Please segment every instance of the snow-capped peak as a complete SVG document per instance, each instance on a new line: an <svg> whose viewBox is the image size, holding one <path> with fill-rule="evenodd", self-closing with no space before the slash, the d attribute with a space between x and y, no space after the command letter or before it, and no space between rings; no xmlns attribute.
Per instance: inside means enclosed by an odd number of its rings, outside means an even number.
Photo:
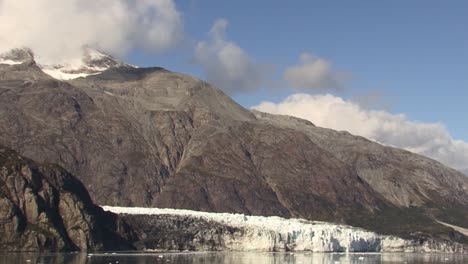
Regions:
<svg viewBox="0 0 468 264"><path fill-rule="evenodd" d="M44 72L49 75L56 79L64 80L68 80L86 76L99 74L111 68L122 67L136 67L131 65L126 64L112 56L101 52L97 50L89 48L84 48L83 53L82 59L76 62L67 64L57 65L39 65Z"/></svg>
<svg viewBox="0 0 468 264"><path fill-rule="evenodd" d="M8 52L0 54L0 64L14 65L21 64L26 62L35 61L37 65L41 68L43 72L56 79L63 80L67 80L99 74L111 68L124 67L130 67L134 68L136 67L125 63L112 56L91 48L85 47L83 51L82 57L79 59L60 64L43 64L40 60L36 60L32 51L26 48L14 49Z"/></svg>

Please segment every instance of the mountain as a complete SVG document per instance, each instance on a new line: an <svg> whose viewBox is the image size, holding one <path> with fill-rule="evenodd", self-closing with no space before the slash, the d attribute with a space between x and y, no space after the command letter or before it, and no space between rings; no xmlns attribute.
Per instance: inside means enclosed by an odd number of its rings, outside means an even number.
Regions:
<svg viewBox="0 0 468 264"><path fill-rule="evenodd" d="M52 164L38 164L19 155L10 149L0 146L0 220L2 224L0 240L0 250L5 251L62 251L85 250L91 251L117 249L127 249L132 248L118 232L118 219L116 215L104 211L99 207L93 204L86 190L80 181L60 167Z"/></svg>
<svg viewBox="0 0 468 264"><path fill-rule="evenodd" d="M424 235L464 242L468 238L446 224L468 228L468 178L461 173L431 159L402 150L385 146L351 134L318 127L307 121L287 116L272 115L244 109L221 91L207 83L189 76L157 68L138 68L122 64L109 65L104 71L65 81L52 78L44 67L31 60L22 63L0 64L0 143L14 149L25 156L39 161L57 163L79 177L96 203L102 205L159 207L190 209L212 212L226 212L268 216L273 215L350 224L382 233L408 237Z"/></svg>

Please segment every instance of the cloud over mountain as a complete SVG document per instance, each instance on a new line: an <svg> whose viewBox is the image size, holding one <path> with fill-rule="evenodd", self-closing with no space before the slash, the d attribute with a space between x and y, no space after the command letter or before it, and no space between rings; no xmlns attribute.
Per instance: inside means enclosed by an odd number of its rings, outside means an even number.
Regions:
<svg viewBox="0 0 468 264"><path fill-rule="evenodd" d="M226 29L228 25L228 21L224 19L218 19L213 25L209 33L209 39L206 41L201 41L196 45L194 58L196 63L202 66L208 80L219 88L224 90L229 93L233 94L239 92L243 92L259 88L265 79L269 67L265 65L261 65L255 62L251 56L236 43L226 39Z"/></svg>
<svg viewBox="0 0 468 264"><path fill-rule="evenodd" d="M292 66L286 69L284 73L284 79L288 82L289 86L295 89L302 90L343 90L343 84L348 76L344 73L335 71L332 67L331 62L324 59L308 53L301 54L299 59L300 61L298 65Z"/></svg>
<svg viewBox="0 0 468 264"><path fill-rule="evenodd" d="M159 53L174 46L184 37L182 15L177 9L173 0L32 0L1 0L0 5L0 52L4 52L12 48L23 47L31 48L42 63L55 63L70 62L74 59L81 58L83 47L88 46L99 49L114 55L121 55L133 48L142 48Z"/></svg>
<svg viewBox="0 0 468 264"><path fill-rule="evenodd" d="M381 143L401 148L436 159L465 173L468 173L468 143L463 141L454 139L443 124L437 123L426 123L411 121L403 114L392 114L385 111L375 111L364 109L356 103L329 94L323 95L295 94L278 103L264 102L252 108L262 111L275 114L291 115L312 121L316 125L337 130L346 130L353 134L363 136Z"/></svg>

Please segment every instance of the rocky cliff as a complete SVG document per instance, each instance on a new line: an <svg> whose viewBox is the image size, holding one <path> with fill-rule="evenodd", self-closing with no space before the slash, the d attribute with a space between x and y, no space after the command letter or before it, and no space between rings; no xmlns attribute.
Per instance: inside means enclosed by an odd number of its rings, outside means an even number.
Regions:
<svg viewBox="0 0 468 264"><path fill-rule="evenodd" d="M92 251L111 249L130 249L129 245L122 236L118 233L119 229L125 230L124 226L118 227L120 223L116 215L104 211L99 207L93 204L86 190L80 181L58 166L50 164L38 164L26 158L20 156L15 152L0 145L0 251L73 251L77 250Z"/></svg>
<svg viewBox="0 0 468 264"><path fill-rule="evenodd" d="M435 161L406 151L381 145L351 134L317 127L311 123L297 118L270 115L244 109L219 90L200 80L159 68L137 68L117 65L97 74L64 82L50 77L32 60L17 64L0 64L0 142L35 160L57 163L79 177L96 203L104 205L162 207L191 209L204 211L241 213L253 215L273 215L343 223L367 228L381 233L408 236L424 233L445 239L466 241L466 237L439 221L468 229L468 177Z"/></svg>

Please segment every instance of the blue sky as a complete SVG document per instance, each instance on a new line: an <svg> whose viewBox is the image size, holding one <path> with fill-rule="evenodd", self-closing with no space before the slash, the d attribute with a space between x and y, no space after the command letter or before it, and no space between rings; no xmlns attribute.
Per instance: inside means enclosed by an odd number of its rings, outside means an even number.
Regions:
<svg viewBox="0 0 468 264"><path fill-rule="evenodd" d="M276 83L263 83L258 90L236 93L232 96L242 105L250 107L266 100L276 102L295 92L282 79L282 71L297 63L299 55L305 51L330 61L334 69L350 73L352 77L345 85L343 92L326 91L344 98L353 98L365 96L370 93L379 93L379 99L371 105L375 108L384 108L392 113L404 113L412 120L427 122L440 122L446 125L454 138L468 141L468 123L466 119L468 91L468 1L462 1L273 1L235 1L194 0L190 1L176 1L177 8L183 15L186 39L178 48L163 54L149 54L142 52L133 52L127 57L130 62L141 65L155 65L206 79L201 66L192 63L194 47L198 41L207 39L208 32L217 19L224 18L229 22L225 38L236 43L258 63L271 65L273 69L269 77Z"/></svg>

